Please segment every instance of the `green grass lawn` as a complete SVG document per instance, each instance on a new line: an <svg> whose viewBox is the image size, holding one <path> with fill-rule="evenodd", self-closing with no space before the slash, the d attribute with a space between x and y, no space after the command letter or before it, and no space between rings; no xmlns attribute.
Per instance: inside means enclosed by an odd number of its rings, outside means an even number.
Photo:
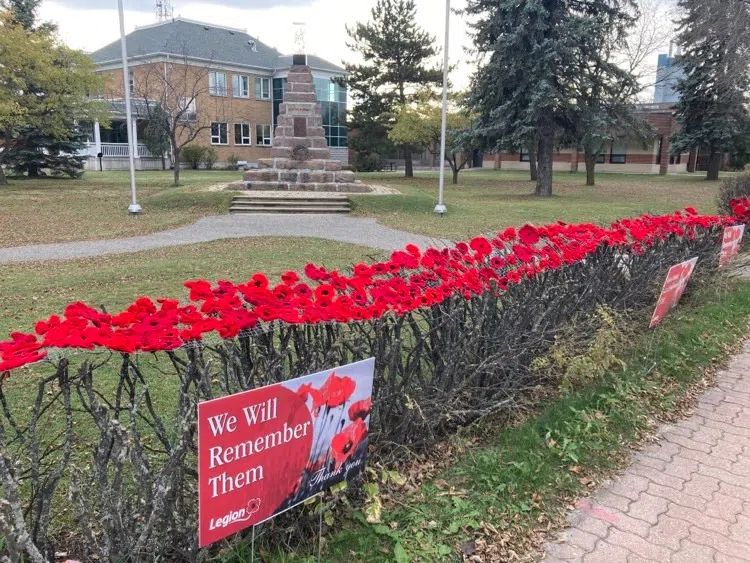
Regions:
<svg viewBox="0 0 750 563"><path fill-rule="evenodd" d="M238 282L247 280L254 272L263 271L273 278L290 269L302 269L308 261L334 268L346 268L357 261L378 256L377 251L349 244L315 239L253 238L219 241L129 254L59 262L37 263L3 266L0 278L0 294L4 296L0 312L0 339L4 339L10 330L30 330L36 320L61 312L68 303L83 300L95 306L103 306L110 312L118 311L140 296L184 298L188 292L182 285L185 280L202 278L210 280L226 279Z"/></svg>
<svg viewBox="0 0 750 563"><path fill-rule="evenodd" d="M200 171L186 170L181 173L181 188L171 187L172 171L143 171L136 174L138 199L144 210L142 215L135 217L129 215L130 191L128 172L86 172L81 179L50 178L46 179L10 179L9 186L0 186L0 247L5 247L68 241L134 236L166 229L193 222L202 216L228 213L232 192L206 192L199 189L216 184L241 180L241 173L236 171Z"/></svg>
<svg viewBox="0 0 750 563"><path fill-rule="evenodd" d="M399 196L354 196L356 214L377 217L380 222L391 227L433 236L465 239L482 232L493 232L510 225L519 225L526 222L545 223L559 219L571 222L603 222L648 212L664 213L692 205L705 214L715 212L715 199L720 184L704 181L705 174L664 176L613 174L598 174L596 187L586 187L584 174L556 173L554 177L554 197L543 200L533 196L534 184L528 180L528 172L514 171L479 170L461 172L458 186L453 186L448 176L445 195L448 214L443 217L434 216L433 210L437 200L438 173L418 173L415 178L406 179L399 173L359 174L365 183L390 185L403 193Z"/></svg>
<svg viewBox="0 0 750 563"><path fill-rule="evenodd" d="M543 223L555 220L600 222L647 212L661 213L692 205L704 212L713 212L718 183L705 182L703 174L670 176L598 174L596 187L586 187L584 174L556 173L553 198L540 199L533 196L533 186L525 172L481 170L461 172L459 186L447 185L445 198L449 211L446 217L437 217L432 213L437 197L437 173L418 173L414 179L404 179L400 173L359 174L364 182L393 186L403 195L385 196L353 196L356 215L376 217L384 225L426 235L461 239L527 222ZM240 172L186 170L182 174L183 187L171 188L171 171L144 171L137 174L139 200L144 209L142 216L130 217L127 212L130 196L127 172L88 172L80 179L11 179L10 186L0 187L0 247L140 235L190 223L202 216L227 213L233 192L205 192L207 186L240 180Z"/></svg>

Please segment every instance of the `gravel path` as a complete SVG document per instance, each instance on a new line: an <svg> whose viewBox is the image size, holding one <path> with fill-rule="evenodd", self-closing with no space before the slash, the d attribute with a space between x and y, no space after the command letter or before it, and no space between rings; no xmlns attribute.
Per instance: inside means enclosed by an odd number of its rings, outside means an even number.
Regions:
<svg viewBox="0 0 750 563"><path fill-rule="evenodd" d="M444 244L439 241L423 236L393 229L378 224L375 219L351 217L336 215L271 215L258 214L254 215L232 215L205 217L191 225L175 229L137 237L96 241L86 241L6 248L0 248L0 264L55 260L65 260L105 255L129 253L166 247L187 245L223 239L251 237L311 237L356 244L387 251L400 249L410 242L422 247Z"/></svg>
<svg viewBox="0 0 750 563"><path fill-rule="evenodd" d="M717 384L699 398L695 416L661 428L658 441L635 456L633 463L623 475L607 484L591 498L580 501L570 518L570 526L561 536L561 542L547 544L544 563L575 562L615 563L666 562L674 563L731 562L750 561L750 344L746 344L743 354L735 358L728 369L718 375Z"/></svg>

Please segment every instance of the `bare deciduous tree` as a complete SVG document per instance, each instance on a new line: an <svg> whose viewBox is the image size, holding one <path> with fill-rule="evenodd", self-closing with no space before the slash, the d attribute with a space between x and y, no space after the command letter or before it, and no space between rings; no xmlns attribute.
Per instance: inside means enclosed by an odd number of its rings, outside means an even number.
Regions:
<svg viewBox="0 0 750 563"><path fill-rule="evenodd" d="M180 158L183 148L194 142L203 131L210 130L213 123L226 121L229 98L228 85L215 85L212 92L208 76L211 71L211 63L196 64L190 57L189 51L186 47L180 57L172 57L168 60L155 61L139 66L134 82L134 93L139 103L134 104L134 112L138 117L152 121L151 126L161 127L170 141L174 172L174 184L179 186L180 172ZM227 137L231 133L227 124Z"/></svg>

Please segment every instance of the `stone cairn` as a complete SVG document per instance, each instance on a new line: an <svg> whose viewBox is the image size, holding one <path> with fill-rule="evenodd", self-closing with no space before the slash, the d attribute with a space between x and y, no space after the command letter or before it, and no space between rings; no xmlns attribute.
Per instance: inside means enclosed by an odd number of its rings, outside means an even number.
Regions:
<svg viewBox="0 0 750 563"><path fill-rule="evenodd" d="M311 68L305 65L296 64L289 70L284 102L281 106L273 142L272 158L258 160L259 169L247 171L244 176L244 185L247 190L339 192L360 193L372 191L369 187L355 180L354 172L343 171L341 161L332 160L322 124L321 109L316 96Z"/></svg>

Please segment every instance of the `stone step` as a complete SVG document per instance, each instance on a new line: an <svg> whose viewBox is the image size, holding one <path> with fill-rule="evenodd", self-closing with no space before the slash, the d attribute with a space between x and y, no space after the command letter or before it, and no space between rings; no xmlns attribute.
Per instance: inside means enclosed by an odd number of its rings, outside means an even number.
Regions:
<svg viewBox="0 0 750 563"><path fill-rule="evenodd" d="M315 208L334 208L350 209L350 204L347 202L314 202L298 201L294 202L274 201L232 201L231 208L275 207L279 207L290 208L294 207Z"/></svg>
<svg viewBox="0 0 750 563"><path fill-rule="evenodd" d="M233 198L233 204L240 203L271 203L290 204L305 203L325 205L336 204L349 204L349 199L345 197L319 197L321 198L298 196L300 197L284 197L262 196L252 197L254 196L237 196Z"/></svg>
<svg viewBox="0 0 750 563"><path fill-rule="evenodd" d="M237 207L233 205L230 209L230 214L323 214L347 214L351 211L348 207L334 206L325 207L319 206L273 206L258 205L246 207L244 206Z"/></svg>

